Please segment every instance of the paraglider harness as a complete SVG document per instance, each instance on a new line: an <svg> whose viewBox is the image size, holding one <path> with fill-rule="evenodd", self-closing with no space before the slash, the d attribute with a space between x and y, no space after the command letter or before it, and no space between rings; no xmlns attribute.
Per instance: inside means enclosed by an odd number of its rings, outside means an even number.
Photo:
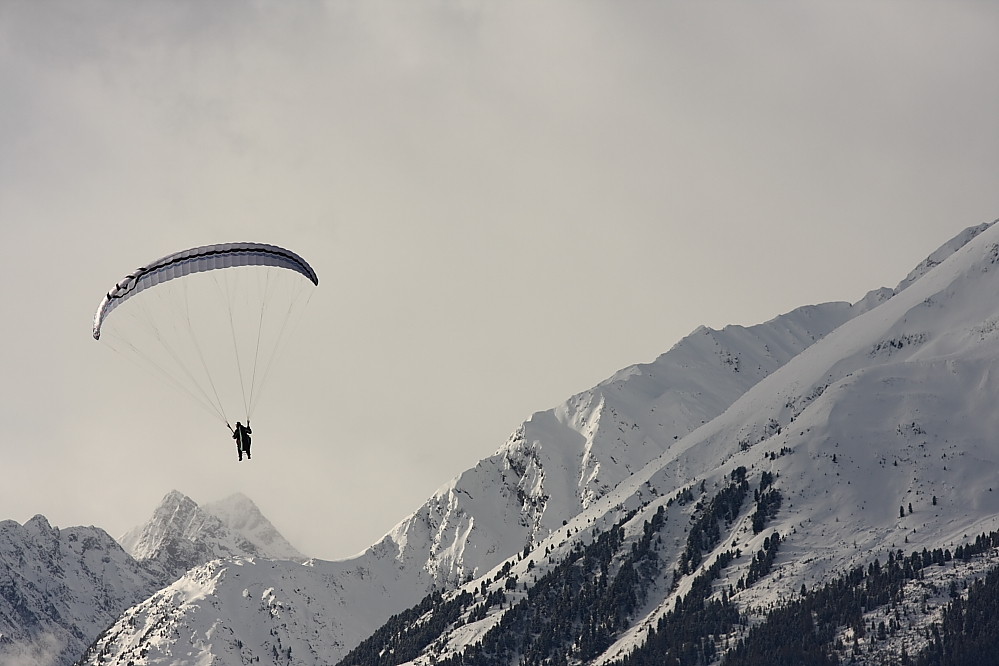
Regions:
<svg viewBox="0 0 999 666"><path fill-rule="evenodd" d="M229 427L232 433L232 437L236 441L237 447L237 452L241 462L244 451L248 459L251 459L250 452L251 440L250 436L252 432L249 421L245 427L238 421L235 428Z"/></svg>

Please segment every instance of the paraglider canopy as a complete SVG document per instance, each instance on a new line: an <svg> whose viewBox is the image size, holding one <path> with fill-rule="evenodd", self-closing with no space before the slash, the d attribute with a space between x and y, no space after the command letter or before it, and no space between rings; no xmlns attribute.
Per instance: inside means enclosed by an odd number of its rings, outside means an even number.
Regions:
<svg viewBox="0 0 999 666"><path fill-rule="evenodd" d="M239 266L269 266L282 267L298 272L318 286L318 278L315 272L304 259L292 251L276 246L257 243L226 243L193 248L168 255L137 269L120 280L101 302L95 315L93 331L94 340L99 339L103 322L112 310L127 299L152 286L194 273Z"/></svg>
<svg viewBox="0 0 999 666"><path fill-rule="evenodd" d="M117 282L104 296L94 316L93 336L184 392L228 426L229 416L238 413L248 421L278 350L291 324L307 303L319 279L310 265L297 253L275 245L245 242L201 246L170 254L138 268Z"/></svg>

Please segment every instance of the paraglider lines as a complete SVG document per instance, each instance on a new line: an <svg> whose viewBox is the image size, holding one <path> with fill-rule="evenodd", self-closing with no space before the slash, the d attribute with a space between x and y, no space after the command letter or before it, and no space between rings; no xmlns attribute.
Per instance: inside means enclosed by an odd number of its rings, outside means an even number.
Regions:
<svg viewBox="0 0 999 666"><path fill-rule="evenodd" d="M185 319L187 323L187 332L197 352L207 379L215 396L216 401L215 405L223 421L228 425L228 420L224 412L220 398L200 345L194 332L194 328L191 322L187 286L185 282L184 289ZM184 368L184 369L195 384L199 383L191 376L191 373ZM179 362L183 368L183 363Z"/></svg>

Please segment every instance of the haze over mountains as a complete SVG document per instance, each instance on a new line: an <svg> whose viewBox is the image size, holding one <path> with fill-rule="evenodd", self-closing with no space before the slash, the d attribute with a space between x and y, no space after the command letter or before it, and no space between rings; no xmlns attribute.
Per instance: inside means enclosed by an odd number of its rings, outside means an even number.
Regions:
<svg viewBox="0 0 999 666"><path fill-rule="evenodd" d="M350 663L424 663L465 658L478 663L518 663L522 659L554 659L553 663L614 663L656 639L656 628L711 576L705 600L734 605L750 624L762 622L765 609L796 599L802 588L815 589L853 566L888 561L898 550L954 549L981 533L999 529L999 415L994 408L999 380L999 224L969 228L936 250L893 289L875 289L859 302L806 306L752 327L699 328L653 362L626 368L595 387L528 419L497 452L446 484L381 540L356 557L334 562L304 559L242 495L201 507L179 493L169 493L148 523L121 537L122 548L97 528L52 529L40 516L23 525L0 522L0 655L39 655L57 645L58 663L72 663L95 638L82 664L309 664ZM595 625L590 617L559 627L542 621L527 632L518 617L540 601L553 581L573 570L610 587L626 585L624 572L637 572L629 602ZM919 651L926 619L899 628L897 640L845 642L843 657ZM966 581L992 560L985 556L949 571L953 581ZM719 659L725 642L746 637L745 627L731 626L710 638ZM569 600L546 606L552 617L568 611ZM925 615L938 614L943 601L933 596ZM753 556L729 556L767 552L766 572ZM585 570L600 552L605 565Z"/></svg>
<svg viewBox="0 0 999 666"><path fill-rule="evenodd" d="M169 572L178 576L192 567L210 560L240 556L301 561L307 559L287 542L267 520L249 498L240 493L200 508L194 501L177 491L171 491L164 499L148 522L129 531L118 540L124 549L138 560L158 562Z"/></svg>

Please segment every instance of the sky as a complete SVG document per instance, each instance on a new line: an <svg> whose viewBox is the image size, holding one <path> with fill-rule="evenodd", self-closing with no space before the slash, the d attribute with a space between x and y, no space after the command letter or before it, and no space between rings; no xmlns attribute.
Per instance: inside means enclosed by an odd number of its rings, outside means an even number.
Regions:
<svg viewBox="0 0 999 666"><path fill-rule="evenodd" d="M0 519L23 521L42 513L56 526L98 525L115 536L144 521L173 488L204 504L241 491L305 554L328 559L350 556L374 542L452 478L497 450L522 422L634 363L650 362L698 326L753 325L804 304L858 300L873 288L896 285L919 261L962 229L999 218L999 4L979 2L507 2L76 2L9 0L0 4L0 291L6 314L0 336ZM169 386L135 368L90 335L94 313L104 293L133 268L180 249L228 241L265 242L293 249L308 260L321 280L254 413L254 459L237 464L226 428Z"/></svg>

